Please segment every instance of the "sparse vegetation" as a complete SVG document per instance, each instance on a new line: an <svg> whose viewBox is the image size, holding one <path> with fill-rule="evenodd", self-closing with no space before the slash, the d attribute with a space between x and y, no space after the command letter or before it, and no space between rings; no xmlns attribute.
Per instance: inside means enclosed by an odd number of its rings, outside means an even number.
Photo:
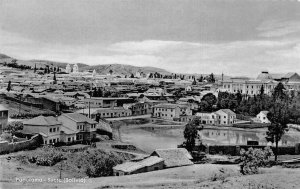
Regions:
<svg viewBox="0 0 300 189"><path fill-rule="evenodd" d="M17 155L17 160L22 163L27 164L29 163L34 164L41 166L53 166L58 163L63 161L64 167L69 171L73 171L81 173L81 175L85 175L91 177L95 177L108 176L112 175L113 171L112 168L116 165L123 162L124 160L133 158L133 155L131 155L120 153L111 152L97 149L90 149L83 151L73 152L69 152L63 151L59 148L54 147L50 146L46 146L34 150L25 152L25 155Z"/></svg>

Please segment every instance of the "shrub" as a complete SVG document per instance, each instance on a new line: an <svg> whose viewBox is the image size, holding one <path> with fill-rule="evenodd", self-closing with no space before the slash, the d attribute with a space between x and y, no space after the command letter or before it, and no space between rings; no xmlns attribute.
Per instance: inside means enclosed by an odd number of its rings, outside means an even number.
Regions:
<svg viewBox="0 0 300 189"><path fill-rule="evenodd" d="M118 164L122 163L123 161L123 159L113 153L104 153L101 151L96 151L98 150L91 151L91 150L86 152L86 164L87 162L86 168L86 172L87 176L91 177L108 176L112 175L113 174L113 170L112 168Z"/></svg>
<svg viewBox="0 0 300 189"><path fill-rule="evenodd" d="M0 140L5 140L3 141L11 142L12 141L12 137L13 138L11 133L10 133L5 132L0 135Z"/></svg>
<svg viewBox="0 0 300 189"><path fill-rule="evenodd" d="M269 158L274 155L273 154L272 150L268 147L267 146L264 150L260 149L256 149L250 148L246 152L243 148L240 153L241 155L240 172L245 175L248 174L254 174L258 173L258 168L260 167L264 167L270 164L270 162Z"/></svg>
<svg viewBox="0 0 300 189"><path fill-rule="evenodd" d="M52 166L64 159L63 152L56 148L51 146L45 146L41 148L31 152L27 155L27 158L30 163L36 163L37 165L46 166Z"/></svg>

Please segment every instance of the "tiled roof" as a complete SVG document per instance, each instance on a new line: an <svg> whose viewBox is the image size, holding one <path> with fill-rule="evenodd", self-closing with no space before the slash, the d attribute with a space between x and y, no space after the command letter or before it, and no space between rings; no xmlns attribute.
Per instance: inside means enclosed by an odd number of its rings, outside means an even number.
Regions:
<svg viewBox="0 0 300 189"><path fill-rule="evenodd" d="M221 109L216 112L216 113L220 111L222 111L226 113L227 114L235 115L235 114L232 110L228 109Z"/></svg>
<svg viewBox="0 0 300 189"><path fill-rule="evenodd" d="M146 167L154 165L163 161L165 161L161 158L156 156L149 156L151 157L147 157L147 158L137 162L126 162L122 164L120 164L114 167L113 169L121 171L128 173L135 171L144 167Z"/></svg>
<svg viewBox="0 0 300 189"><path fill-rule="evenodd" d="M166 167L173 167L189 165L193 164L192 160L191 162L192 157L186 149L182 148L176 148L172 149L158 149L154 151L151 155L152 156L157 156L163 158L165 162L164 162Z"/></svg>
<svg viewBox="0 0 300 189"><path fill-rule="evenodd" d="M187 107L185 105L175 104L168 103L164 103L162 104L158 104L153 107L158 108L170 108L168 109L173 108L179 107L182 108Z"/></svg>
<svg viewBox="0 0 300 189"><path fill-rule="evenodd" d="M56 118L51 116L47 117L41 116L37 116L39 117L36 117L32 119L25 121L24 120L24 125L31 125L42 126L46 126L59 125L62 123L58 121L57 120Z"/></svg>
<svg viewBox="0 0 300 189"><path fill-rule="evenodd" d="M97 124L97 122L89 118L82 114L78 113L66 113L61 115L69 118L76 122L87 122L91 124Z"/></svg>

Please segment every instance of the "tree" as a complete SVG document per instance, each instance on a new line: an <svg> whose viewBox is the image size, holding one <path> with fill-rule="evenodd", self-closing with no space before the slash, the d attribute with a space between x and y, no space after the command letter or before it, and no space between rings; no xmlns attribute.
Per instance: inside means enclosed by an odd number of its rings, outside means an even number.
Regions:
<svg viewBox="0 0 300 189"><path fill-rule="evenodd" d="M130 78L134 78L134 76L135 75L131 74Z"/></svg>
<svg viewBox="0 0 300 189"><path fill-rule="evenodd" d="M9 122L9 123L5 129L5 130L10 132L10 133L14 135L16 132L23 129L23 123L20 121L11 121L13 122Z"/></svg>
<svg viewBox="0 0 300 189"><path fill-rule="evenodd" d="M198 80L199 82L203 82L203 76L201 75Z"/></svg>
<svg viewBox="0 0 300 189"><path fill-rule="evenodd" d="M194 76L194 79L192 83L192 85L196 85L197 84Z"/></svg>
<svg viewBox="0 0 300 189"><path fill-rule="evenodd" d="M113 71L111 70L109 70L110 75L112 75Z"/></svg>
<svg viewBox="0 0 300 189"><path fill-rule="evenodd" d="M37 69L36 66L36 65L35 63L34 72L35 74Z"/></svg>
<svg viewBox="0 0 300 189"><path fill-rule="evenodd" d="M9 92L11 89L11 81L8 82L7 91Z"/></svg>
<svg viewBox="0 0 300 189"><path fill-rule="evenodd" d="M56 84L57 82L56 75L54 71L53 81L54 80L53 84Z"/></svg>
<svg viewBox="0 0 300 189"><path fill-rule="evenodd" d="M103 93L101 89L100 88L99 86L97 93L98 98L99 97L103 97Z"/></svg>
<svg viewBox="0 0 300 189"><path fill-rule="evenodd" d="M204 105L204 108L201 110L205 111L209 111L211 112L213 108L213 104L214 106L217 102L217 100L216 96L211 93L207 93L209 94L204 95L202 99L201 100L202 103L199 104L202 105L200 104Z"/></svg>
<svg viewBox="0 0 300 189"><path fill-rule="evenodd" d="M281 139L284 134L288 131L288 127L287 125L289 122L290 117L289 114L289 101L288 96L284 91L284 86L280 82L274 89L274 91L272 95L272 105L267 116L269 120L271 123L266 133L267 135L266 140L273 143L275 142L275 161L277 161L278 151L278 143Z"/></svg>
<svg viewBox="0 0 300 189"><path fill-rule="evenodd" d="M215 78L213 73L212 73L208 76L207 81L211 83L215 83Z"/></svg>
<svg viewBox="0 0 300 189"><path fill-rule="evenodd" d="M200 122L199 118L194 118L194 119L190 121L190 122L186 124L184 132L184 137L186 140L185 144L188 151L192 151L195 146L195 142L198 137L199 137L198 132L197 126L199 126Z"/></svg>
<svg viewBox="0 0 300 189"><path fill-rule="evenodd" d="M246 152L243 148L240 152L241 158L240 168L240 172L244 175L250 174L254 174L258 173L258 168L260 167L264 167L268 165L270 160L269 160L272 155L273 157L273 153L272 151L269 147L265 147L265 149L264 150L260 149L256 149L250 148Z"/></svg>
<svg viewBox="0 0 300 189"><path fill-rule="evenodd" d="M262 100L264 93L264 87L265 86L261 85L260 92L260 97Z"/></svg>

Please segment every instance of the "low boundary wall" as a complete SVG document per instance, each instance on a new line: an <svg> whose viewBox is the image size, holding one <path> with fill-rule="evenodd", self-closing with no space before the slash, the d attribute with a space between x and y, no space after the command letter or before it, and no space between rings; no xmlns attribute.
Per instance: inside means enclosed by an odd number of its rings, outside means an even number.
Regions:
<svg viewBox="0 0 300 189"><path fill-rule="evenodd" d="M0 154L5 154L13 152L15 152L28 149L34 149L40 146L41 144L42 136L40 135L34 135L31 139L19 142L15 142L9 143L5 141L1 142L0 143Z"/></svg>
<svg viewBox="0 0 300 189"><path fill-rule="evenodd" d="M252 147L254 149L260 148L258 149L263 149L268 146L258 145L212 145L206 147L206 153L213 154L219 154L230 155L235 156L240 155L240 150L242 149L247 150ZM300 143L299 143L294 146L279 146L278 149L278 155L285 155L287 154L292 155L296 155L300 154ZM270 147L273 151L274 152L275 151L275 147L271 146Z"/></svg>

